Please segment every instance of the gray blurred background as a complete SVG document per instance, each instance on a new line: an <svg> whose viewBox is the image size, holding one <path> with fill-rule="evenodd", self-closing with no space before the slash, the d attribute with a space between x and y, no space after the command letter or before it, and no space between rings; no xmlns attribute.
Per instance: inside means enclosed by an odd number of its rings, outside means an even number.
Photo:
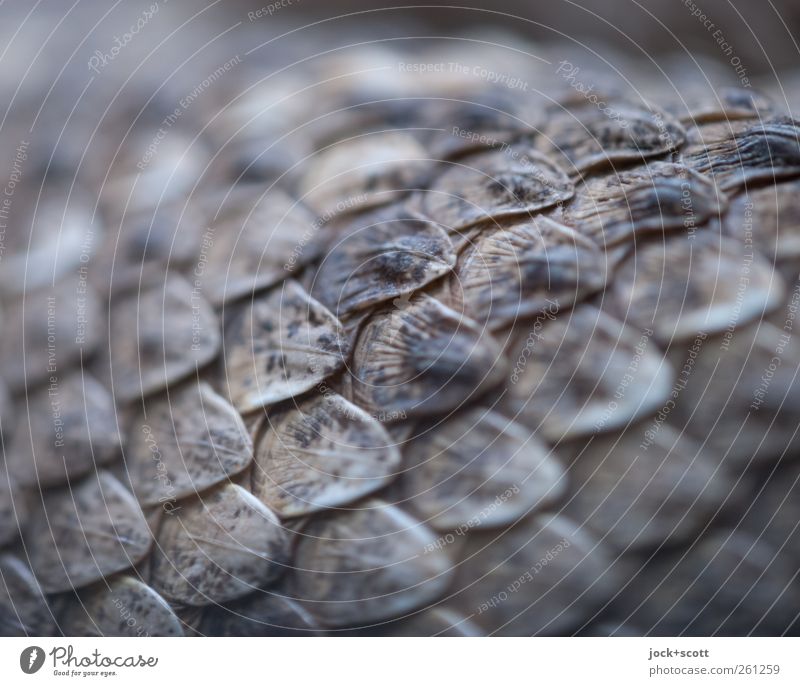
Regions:
<svg viewBox="0 0 800 686"><path fill-rule="evenodd" d="M717 58L718 43L693 14L696 9L710 18L735 47L737 52L755 73L771 72L773 68L793 67L800 64L797 37L800 26L800 3L796 0L633 0L499 0L484 2L415 2L410 4L431 7L378 14L374 20L384 32L392 33L391 25L400 17L420 19L442 34L455 34L468 30L502 27L529 39L547 41L563 39L580 41L597 46L608 44L621 51L637 55L690 50ZM364 12L402 3L384 3L361 0L295 0L290 10L279 15L284 20L291 11L297 21L313 21L354 13L363 13L350 18L351 24L365 20ZM248 0L243 6L255 8L269 4ZM458 9L470 5L472 10Z"/></svg>
<svg viewBox="0 0 800 686"><path fill-rule="evenodd" d="M10 50L33 61L40 50L78 48L76 57L90 52L95 43L102 45L126 28L151 4L159 5L158 23L165 36L176 29L175 40L193 38L192 47L201 47L203 26L229 27L239 23L240 34L270 37L285 30L327 20L327 29L351 36L355 30L364 40L395 35L408 35L421 29L431 35L456 36L504 28L527 40L580 42L598 50L605 45L636 57L686 51L715 58L721 53L717 41L696 15L703 14L720 30L753 75L798 65L800 53L796 39L800 25L800 4L795 0L496 0L471 3L413 2L414 8L383 9L403 3L385 3L354 0L219 0L214 2L187 0L37 0L8 0L0 5L0 44L8 48L0 59L7 63ZM295 34L294 42L314 34L313 27ZM5 81L20 76L19 72L5 70L0 77ZM62 54L68 61L74 58L71 50ZM262 12L248 19L248 12Z"/></svg>
<svg viewBox="0 0 800 686"><path fill-rule="evenodd" d="M6 0L0 7L0 95L5 105L0 123L0 163L13 154L20 139L32 137L31 156L50 168L71 167L82 156L95 128L125 132L131 120L160 122L176 100L237 53L247 57L232 79L220 79L204 96L202 105L192 109L200 127L231 94L225 88L241 88L286 65L289 78L305 64L346 55L346 45L383 41L395 48L444 50L455 39L464 38L501 45L500 52L518 47L557 62L566 59L589 71L595 62L633 83L648 96L706 82L712 86L748 84L771 95L782 109L800 110L800 50L795 38L800 31L800 2L796 0L497 0L471 8L443 6L385 9L381 3L356 0L218 0L214 2L187 0ZM124 36L154 5L158 10L129 41ZM545 91L552 86L531 73L514 75ZM88 65L100 55L113 57L95 71ZM112 56L117 44L125 44Z"/></svg>

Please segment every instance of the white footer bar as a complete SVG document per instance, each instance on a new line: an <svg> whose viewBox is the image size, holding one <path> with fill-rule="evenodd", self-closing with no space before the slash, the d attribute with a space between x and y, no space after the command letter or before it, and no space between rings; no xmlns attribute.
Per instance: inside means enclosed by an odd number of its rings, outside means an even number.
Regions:
<svg viewBox="0 0 800 686"><path fill-rule="evenodd" d="M0 640L0 672L3 684L93 683L100 680L115 684L247 684L253 679L268 686L298 685L351 686L401 686L434 684L528 686L544 683L542 679L557 679L557 683L611 683L616 686L683 683L800 684L800 639L726 638L534 638L489 638L391 639L369 638L295 638L91 639L13 638Z"/></svg>

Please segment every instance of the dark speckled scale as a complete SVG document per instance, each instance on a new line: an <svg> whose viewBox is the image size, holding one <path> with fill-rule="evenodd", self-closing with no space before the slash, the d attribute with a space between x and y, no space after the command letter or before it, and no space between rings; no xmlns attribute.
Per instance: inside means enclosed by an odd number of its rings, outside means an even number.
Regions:
<svg viewBox="0 0 800 686"><path fill-rule="evenodd" d="M247 594L257 587L272 582L283 573L288 559L289 535L279 523L275 514L245 489L233 484L227 484L205 496L201 495L189 502L182 503L164 518L158 536L159 545L152 561L150 584L169 601L192 606L198 606L229 601Z"/></svg>
<svg viewBox="0 0 800 686"><path fill-rule="evenodd" d="M257 299L231 323L225 339L226 357L226 392L234 406L241 412L249 412L291 398L316 386L342 367L347 356L348 346L341 324L324 306L309 296L298 283L290 280ZM313 318L307 314L314 310Z"/></svg>
<svg viewBox="0 0 800 686"><path fill-rule="evenodd" d="M60 619L60 628L67 635L122 637L171 637L184 635L181 622L165 600L149 586L133 576L122 575L105 582L101 582L72 599Z"/></svg>

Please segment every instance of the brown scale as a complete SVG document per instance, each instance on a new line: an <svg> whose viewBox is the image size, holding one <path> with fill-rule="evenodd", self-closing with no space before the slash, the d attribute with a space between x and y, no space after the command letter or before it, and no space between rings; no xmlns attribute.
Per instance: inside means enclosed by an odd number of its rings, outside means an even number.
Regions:
<svg viewBox="0 0 800 686"><path fill-rule="evenodd" d="M27 420L19 428L6 453L6 462L19 484L26 488L61 486L73 479L81 477L119 458L123 439L117 421L113 399L108 391L90 375L75 369L52 385L29 393L25 399Z"/></svg>
<svg viewBox="0 0 800 686"><path fill-rule="evenodd" d="M425 551L437 541L434 532L395 506L376 499L369 499L350 509L344 509L321 518L314 518L300 536L294 559L291 588L293 597L324 627L359 627L401 616L428 605L443 596L452 578L452 561L445 550ZM340 551L345 544L348 552L343 556Z"/></svg>
<svg viewBox="0 0 800 686"><path fill-rule="evenodd" d="M579 177L596 170L665 155L679 148L685 142L685 130L670 114L607 97L612 116L590 102L582 101L566 108L553 109L535 140L536 148L552 159L560 159L563 167L570 175Z"/></svg>
<svg viewBox="0 0 800 686"><path fill-rule="evenodd" d="M419 135L432 157L443 160L455 160L491 147L511 144L523 135L530 132L532 127L527 121L520 102L508 93L499 91L476 95L472 94L457 95L451 99L434 99L422 101L420 126L426 128ZM479 137L472 139L469 134L479 132Z"/></svg>
<svg viewBox="0 0 800 686"><path fill-rule="evenodd" d="M309 390L339 370L344 364L348 349L342 325L325 307L312 298L295 281L287 281L257 299L231 322L225 337L225 353L226 373L224 388L234 406L243 414L290 398Z"/></svg>
<svg viewBox="0 0 800 686"><path fill-rule="evenodd" d="M250 465L253 458L252 442L240 415L226 400L214 392L208 384L192 379L181 385L175 386L164 394L146 400L143 408L131 425L125 459L134 493L143 507L183 499L224 482Z"/></svg>
<svg viewBox="0 0 800 686"><path fill-rule="evenodd" d="M800 130L794 120L782 117L756 123L715 142L706 143L704 148L694 152L688 150L683 159L688 166L711 177L722 190L733 193L741 190L800 176Z"/></svg>
<svg viewBox="0 0 800 686"><path fill-rule="evenodd" d="M747 325L738 326L722 334L673 346L669 351L669 358L684 385L670 419L698 440L703 441L722 466L733 473L773 461L797 448L796 424L793 408L798 407L800 387L794 378L800 368L800 347L793 337L772 324L757 321Z"/></svg>
<svg viewBox="0 0 800 686"><path fill-rule="evenodd" d="M354 351L352 367L353 383L353 396L357 404L372 412L393 411L415 416L454 409L502 381L506 364L498 344L473 321L461 316L429 295L419 294L398 307L388 308L369 321L361 333Z"/></svg>
<svg viewBox="0 0 800 686"><path fill-rule="evenodd" d="M474 225L548 209L571 198L575 189L564 172L548 158L524 143L505 148L480 152L443 165L427 188L414 196L412 207L450 232L460 234Z"/></svg>
<svg viewBox="0 0 800 686"><path fill-rule="evenodd" d="M757 251L767 259L796 273L798 269L800 257L800 207L796 201L800 192L800 181L794 180L772 186L754 189L736 197L724 219L722 229L725 234L744 240L750 240Z"/></svg>
<svg viewBox="0 0 800 686"><path fill-rule="evenodd" d="M721 142L736 135L743 133L760 122L756 119L736 119L697 123L687 129L687 144L681 151L682 158L690 158L703 152L708 145Z"/></svg>
<svg viewBox="0 0 800 686"><path fill-rule="evenodd" d="M652 550L664 544L675 545L691 539L728 496L732 483L716 470L716 466L699 443L669 427L664 427L645 451L641 446L649 423L645 420L618 432L562 445L558 451L568 466L571 488L565 499L564 514L586 527L606 543L621 553L639 549Z"/></svg>
<svg viewBox="0 0 800 686"><path fill-rule="evenodd" d="M649 636L712 636L777 635L789 629L796 618L796 608L800 600L797 588L792 582L796 568L775 557L773 549L766 543L735 530L721 529L706 532L685 551L675 551L658 557L640 571L618 596L617 612L620 617L629 617Z"/></svg>
<svg viewBox="0 0 800 686"><path fill-rule="evenodd" d="M334 238L330 250L322 260L313 282L312 295L343 321L350 319L360 311L390 300L411 294L450 272L455 264L455 252L446 232L434 223L392 212L384 214L372 214L349 228L349 233L338 240Z"/></svg>
<svg viewBox="0 0 800 686"><path fill-rule="evenodd" d="M144 153L153 142L156 131L143 129L132 134L125 142L121 151L112 165L107 169L108 177L103 187L100 203L109 226L116 226L127 214L143 210L151 210L160 205L185 198L203 173L209 161L209 152L203 140L193 141L191 137L176 130L163 138L151 159Z"/></svg>
<svg viewBox="0 0 800 686"><path fill-rule="evenodd" d="M229 601L247 594L257 587L275 580L284 573L289 551L289 536L280 524L275 514L241 486L227 484L211 492L181 504L179 509L164 518L158 536L158 546L153 555L150 582L154 589L170 601L190 606L198 606Z"/></svg>
<svg viewBox="0 0 800 686"><path fill-rule="evenodd" d="M630 88L596 68L599 84L614 83L614 119L574 92L556 109L548 97L455 78L391 78L373 73L337 81L345 73L408 59L406 52L350 50L348 57L268 80L239 100L240 86L263 77L270 61L226 75L224 99L192 109L213 131L197 141L177 125L143 170L136 168L163 115L143 119L111 161L144 90L140 85L86 161L80 187L103 188L88 278L107 303L90 290L85 341L77 345L76 272L93 197L80 191L65 216L60 257L52 250L65 190L48 177L29 255L25 228L0 262L4 312L0 374L13 392L16 418L26 413L22 389L34 400L47 390L47 297L54 294L58 381L81 378L79 364L91 359L91 374L117 393L120 423L133 430L124 460L114 460L96 477L80 478L89 451L110 455L109 429L78 437L84 452L64 454L78 469L70 486L31 490L0 478L0 634L53 634L57 617L71 633L127 634L108 599L112 591L141 607L154 633L174 633L232 635L316 633L405 634L780 633L793 621L797 591L791 522L797 499L796 471L787 461L796 451L798 346L784 335L793 297L770 270L772 260L792 281L794 179L799 176L795 122L771 118L771 105L748 89L678 88L658 101L663 111L626 101ZM142 396L180 497L142 510L127 488L128 472L144 504L141 435ZM370 217L361 210L394 204L414 211L410 231L349 243ZM736 289L747 196L752 199L754 260L741 308ZM513 60L506 73L522 73L548 93L568 89L560 75ZM688 268L683 181L692 198L695 262ZM350 294L340 322L331 312L351 274L361 275L364 288ZM92 383L71 402L77 414L98 405ZM755 490L778 464L767 490L742 501L738 477ZM50 408L34 402L32 423L52 429ZM485 517L486 504L517 481L521 487ZM106 329L104 310L112 315L111 365L100 336ZM500 289L485 297L480 255ZM776 353L781 362L764 393L757 393ZM341 240L344 247L334 270L322 259ZM543 296L559 299L553 322L541 309ZM692 352L699 325L717 331ZM677 386L690 353L696 356L686 387ZM754 507L733 536L723 527L736 525L746 502ZM19 559L21 524L33 571ZM453 127L476 129L479 141L456 135ZM545 443L564 455L565 478ZM255 120L221 151L220 146L255 114ZM638 597L666 578L638 611ZM404 259L385 257L399 238ZM20 191L14 205L29 210L30 196ZM262 450L253 466L247 435ZM366 258L376 256L379 269L360 271ZM206 278L194 283L202 249ZM319 505L307 515L295 495ZM310 449L317 463L296 470ZM4 448L12 420L3 412ZM273 147L289 126L299 131ZM358 107L329 117L341 103ZM192 346L199 313L200 349ZM518 361L532 331L532 350ZM304 243L308 227L320 243ZM502 591L508 599L483 607Z"/></svg>
<svg viewBox="0 0 800 686"><path fill-rule="evenodd" d="M21 296L27 292L48 287L72 275L95 254L98 242L102 239L105 229L100 219L92 214L94 200L81 185L71 186L61 182L42 183L42 179L37 179L38 184L5 197L11 204L4 205L5 223L12 229L4 232L4 251L0 269L0 291L5 295Z"/></svg>
<svg viewBox="0 0 800 686"><path fill-rule="evenodd" d="M10 391L15 393L49 383L53 376L58 377L83 360L88 360L99 346L105 324L102 306L95 292L76 275L72 274L54 285L28 292L15 301L4 313L3 329L17 333L8 339L0 349L0 370Z"/></svg>
<svg viewBox="0 0 800 686"><path fill-rule="evenodd" d="M561 466L552 456L548 447L516 423L487 407L476 407L432 424L417 426L415 438L403 449L404 470L402 476L403 490L409 506L424 523L438 530L446 532L462 527L468 530L498 527L510 524L529 513L544 510L556 503L565 490L566 482ZM476 512L486 514L475 517Z"/></svg>
<svg viewBox="0 0 800 686"><path fill-rule="evenodd" d="M597 246L570 228L543 216L539 215L478 236L473 245L466 248L460 257L455 277L454 297L465 314L495 330L535 316L552 307L566 308L603 288L606 281L605 257Z"/></svg>
<svg viewBox="0 0 800 686"><path fill-rule="evenodd" d="M129 637L168 637L184 635L182 624L167 602L149 586L133 576L121 575L106 581L100 582L73 599L60 617L59 628L65 635Z"/></svg>
<svg viewBox="0 0 800 686"><path fill-rule="evenodd" d="M705 124L724 121L766 118L775 114L775 105L768 96L753 89L731 86L714 89L708 88L708 84L696 84L681 92L681 101L673 101L667 104L664 109L676 117L686 126Z"/></svg>
<svg viewBox="0 0 800 686"><path fill-rule="evenodd" d="M604 249L651 235L657 235L672 231L693 231L719 216L727 208L727 199L708 178L682 165L655 161L645 166L592 178L577 188L575 200L564 209L564 221L583 235L589 237Z"/></svg>
<svg viewBox="0 0 800 686"><path fill-rule="evenodd" d="M52 608L48 605L47 600L35 576L22 559L10 553L0 554L0 636L50 636L55 634L55 621Z"/></svg>
<svg viewBox="0 0 800 686"><path fill-rule="evenodd" d="M99 244L97 257L91 264L88 277L91 284L101 295L114 297L129 291L137 291L161 275L168 269L191 271L196 265L202 239L201 233L204 217L197 207L182 200L178 200L173 203L126 214L120 223L108 227L96 240Z"/></svg>
<svg viewBox="0 0 800 686"><path fill-rule="evenodd" d="M617 316L640 329L652 328L657 340L665 346L673 342L691 340L700 331L710 334L724 331L731 325L743 325L763 317L781 304L785 290L783 280L760 255L742 241L710 231L699 233L690 238L678 235L640 245L618 269L611 291Z"/></svg>
<svg viewBox="0 0 800 686"><path fill-rule="evenodd" d="M199 630L205 635L218 636L270 636L325 635L317 621L299 602L286 595L286 590L279 585L262 590L258 590L238 600L222 605L209 606L205 611Z"/></svg>
<svg viewBox="0 0 800 686"><path fill-rule="evenodd" d="M126 294L115 301L110 309L110 372L115 396L122 402L131 401L163 389L168 385L184 379L213 360L221 348L219 325L216 315L202 295L185 278L172 274L168 274L135 292Z"/></svg>
<svg viewBox="0 0 800 686"><path fill-rule="evenodd" d="M253 482L253 493L281 517L294 517L343 506L381 488L394 479L400 465L399 452L381 424L361 409L329 390L315 391L308 397L291 401L283 408L270 413L265 423L265 433L257 446Z"/></svg>
<svg viewBox="0 0 800 686"><path fill-rule="evenodd" d="M661 351L642 339L646 334L623 324L587 303L560 314L555 319L543 318L528 326L520 325L516 342L506 353L514 367L509 378L508 394L503 401L506 411L551 442L620 428L635 419L654 413L668 397L673 375L670 365L664 361ZM627 387L620 386L626 374L630 376Z"/></svg>
<svg viewBox="0 0 800 686"><path fill-rule="evenodd" d="M453 587L457 592L452 600L480 627L482 634L518 636L545 635L563 635L574 630L612 595L617 585L617 579L611 568L610 550L565 517L540 514L521 521L515 525L499 531L489 531L472 534L460 556L461 561Z"/></svg>
<svg viewBox="0 0 800 686"><path fill-rule="evenodd" d="M743 508L736 513L741 521L740 528L754 539L761 540L773 546L780 558L791 564L794 552L800 543L800 527L796 526L800 518L800 500L797 496L800 491L800 463L787 456L774 466L760 473L757 478L752 479L752 486L748 494L748 510Z"/></svg>
<svg viewBox="0 0 800 686"><path fill-rule="evenodd" d="M430 167L429 154L410 134L394 131L387 131L368 134L344 140L322 150L306 163L306 171L300 182L300 197L322 217L383 205L418 187Z"/></svg>
<svg viewBox="0 0 800 686"><path fill-rule="evenodd" d="M148 525L137 502L129 491L108 472L100 470L67 489L53 490L41 494L30 525L24 533L23 538L39 582L45 592L55 593L85 586L142 561L150 550L152 540Z"/></svg>
<svg viewBox="0 0 800 686"><path fill-rule="evenodd" d="M259 194L233 216L210 226L208 230L206 261L201 267L203 291L214 305L246 297L281 282L292 272L298 270L318 257L313 244L296 247L304 235L313 231L316 217L304 204L277 188L269 190L259 187Z"/></svg>

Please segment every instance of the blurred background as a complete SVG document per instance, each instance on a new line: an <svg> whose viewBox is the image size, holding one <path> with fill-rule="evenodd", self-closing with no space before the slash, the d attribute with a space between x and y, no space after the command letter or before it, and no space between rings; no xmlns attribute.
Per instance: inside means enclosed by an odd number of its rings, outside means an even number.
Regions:
<svg viewBox="0 0 800 686"><path fill-rule="evenodd" d="M184 116L180 126L191 132L191 119L201 122L230 102L231 95L279 70L291 79L304 70L340 60L340 69L347 69L347 46L367 42L379 47L444 54L457 38L496 47L499 61L514 52L531 56L531 74L518 73L520 61L513 62L514 76L538 90L565 89L564 79L536 72L542 57L557 63L566 60L590 75L593 64L633 85L646 97L665 89L682 91L685 84L707 81L712 87L745 84L770 94L782 109L793 109L800 98L800 83L796 67L800 53L795 37L800 23L800 5L794 0L556 0L545 2L506 0L465 8L442 5L384 9L380 4L351 0L219 0L202 4L186 0L116 1L13 0L0 5L0 94L5 105L0 127L0 163L10 166L26 130L36 134L28 150L28 166L44 164L54 172L61 168L75 168L92 139L94 167L102 157L96 132L126 130L132 121L159 123L181 97L238 54L235 79L216 79L203 90L203 103ZM613 89L613 84L597 82L598 88Z"/></svg>

